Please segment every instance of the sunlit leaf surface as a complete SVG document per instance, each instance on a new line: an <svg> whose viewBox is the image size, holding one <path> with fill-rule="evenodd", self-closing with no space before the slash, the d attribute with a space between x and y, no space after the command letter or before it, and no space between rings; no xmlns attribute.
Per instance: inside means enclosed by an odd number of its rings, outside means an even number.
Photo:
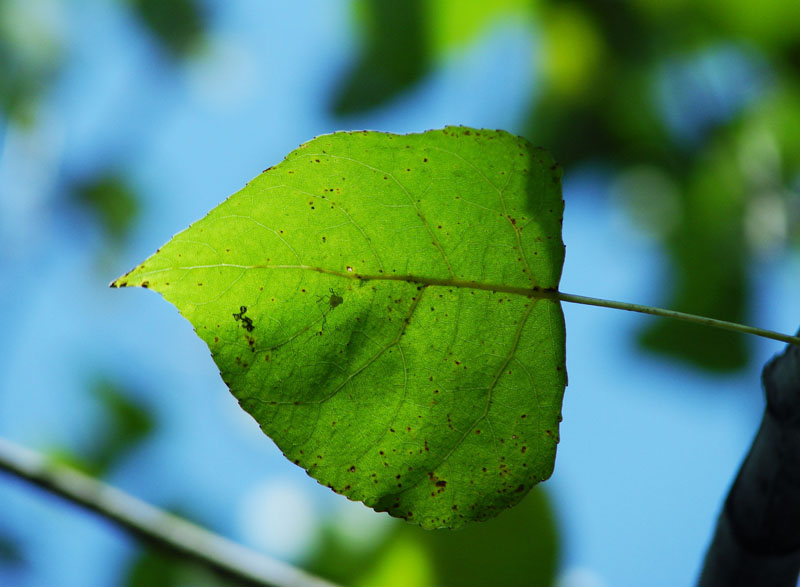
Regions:
<svg viewBox="0 0 800 587"><path fill-rule="evenodd" d="M338 133L307 142L175 238L112 286L143 286L160 292L190 321L211 350L223 378L243 406L290 459L323 484L352 499L428 527L455 526L489 517L515 503L553 470L565 380L563 316L558 302L535 298L536 289L557 289L563 260L560 170L545 151L505 132L452 128L405 136L372 132Z"/></svg>

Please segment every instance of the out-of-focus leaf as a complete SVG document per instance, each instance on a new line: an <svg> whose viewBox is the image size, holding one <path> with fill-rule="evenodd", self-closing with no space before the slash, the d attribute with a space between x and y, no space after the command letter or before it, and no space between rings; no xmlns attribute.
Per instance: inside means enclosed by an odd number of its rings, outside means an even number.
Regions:
<svg viewBox="0 0 800 587"><path fill-rule="evenodd" d="M455 531L443 530L429 531L407 524L399 523L368 549L352 547L337 534L328 528L306 567L312 572L342 584L380 587L390 584L405 586L440 585L444 587L481 587L488 585L548 587L554 584L559 559L559 537L554 513L546 492L538 486L517 506L494 519Z"/></svg>
<svg viewBox="0 0 800 587"><path fill-rule="evenodd" d="M216 587L250 587L250 583L241 583L229 577L220 577L206 567L188 560L184 557L171 555L166 552L145 548L131 564L125 575L122 584L126 587Z"/></svg>
<svg viewBox="0 0 800 587"><path fill-rule="evenodd" d="M746 39L767 48L797 43L798 27L800 20L800 3L792 1L778 0L764 0L757 2L746 0L701 0L695 4L700 13L706 13L708 19L723 34Z"/></svg>
<svg viewBox="0 0 800 587"><path fill-rule="evenodd" d="M410 88L422 78L442 55L475 39L486 29L503 17L526 21L532 25L534 3L529 0L500 0L489 2L481 0L408 0L401 2L390 0L358 0L356 4L357 24L361 37L360 60L347 75L332 100L332 110L339 115L348 115L381 106Z"/></svg>
<svg viewBox="0 0 800 587"><path fill-rule="evenodd" d="M203 10L202 3L198 0L127 0L135 10L141 20L164 47L177 56L183 56L194 49L203 36L206 17Z"/></svg>
<svg viewBox="0 0 800 587"><path fill-rule="evenodd" d="M676 310L736 322L747 322L749 287L745 270L749 257L742 222L745 197L744 186L737 168L735 155L728 149L722 149L703 161L681 195L682 219L666 243L673 262L668 282L672 293L666 306ZM647 348L676 357L702 368L721 371L738 369L746 365L748 358L747 339L728 332L676 321L658 320L642 333L641 341Z"/></svg>
<svg viewBox="0 0 800 587"><path fill-rule="evenodd" d="M394 539L388 542L370 567L367 573L363 574L358 580L350 583L358 587L426 587L436 584L432 562L423 542L408 534L400 532L395 535Z"/></svg>
<svg viewBox="0 0 800 587"><path fill-rule="evenodd" d="M426 29L430 42L429 46L434 57L441 55L457 47L463 46L473 41L499 19L513 19L532 24L535 6L540 3L534 0L445 0L427 0L424 4Z"/></svg>
<svg viewBox="0 0 800 587"><path fill-rule="evenodd" d="M426 542L430 548L436 571L438 585L456 587L495 585L527 587L549 587L555 583L559 554L559 539L555 515L546 491L537 486L518 506L487 522L469 526L454 532L439 530L427 533ZM405 531L417 530L412 527Z"/></svg>
<svg viewBox="0 0 800 587"><path fill-rule="evenodd" d="M603 64L605 50L603 41L591 17L576 5L570 4L552 4L548 10L543 11L541 57L540 67L548 93L555 95L560 99L567 97L576 97L586 92L595 78L606 73Z"/></svg>
<svg viewBox="0 0 800 587"><path fill-rule="evenodd" d="M358 7L363 37L360 60L346 77L333 100L333 109L336 114L343 115L370 109L383 104L419 80L427 71L430 64L430 54L425 33L423 17L423 0L359 0Z"/></svg>
<svg viewBox="0 0 800 587"><path fill-rule="evenodd" d="M102 477L151 433L154 426L152 418L146 409L130 399L130 392L110 380L103 379L94 384L91 394L103 408L104 419L103 424L93 431L93 437L88 446L77 450L67 449L60 447L50 453L50 457L93 476Z"/></svg>
<svg viewBox="0 0 800 587"><path fill-rule="evenodd" d="M101 225L105 233L112 242L119 243L124 240L138 217L140 204L138 196L125 179L118 174L104 174L76 186L72 190L75 202L81 206L89 210Z"/></svg>
<svg viewBox="0 0 800 587"><path fill-rule="evenodd" d="M132 400L130 392L110 380L102 380L93 389L94 395L101 404L108 418L102 440L98 445L93 458L103 472L107 470L119 460L125 456L151 433L154 427L154 423L149 411L144 407Z"/></svg>
<svg viewBox="0 0 800 587"><path fill-rule="evenodd" d="M45 91L60 67L63 51L61 38L51 18L45 18L49 11L56 8L33 0L4 0L0 5L0 113L22 124L32 124L40 95Z"/></svg>
<svg viewBox="0 0 800 587"><path fill-rule="evenodd" d="M323 136L306 143L161 248L111 287L143 286L159 292L189 320L206 343L232 393L290 459L323 484L352 499L428 527L454 527L491 517L520 501L532 487L552 474L566 377L563 315L559 304L536 293L557 288L563 262L561 170L544 150L506 132L450 127L418 134L398 135L364 131Z"/></svg>

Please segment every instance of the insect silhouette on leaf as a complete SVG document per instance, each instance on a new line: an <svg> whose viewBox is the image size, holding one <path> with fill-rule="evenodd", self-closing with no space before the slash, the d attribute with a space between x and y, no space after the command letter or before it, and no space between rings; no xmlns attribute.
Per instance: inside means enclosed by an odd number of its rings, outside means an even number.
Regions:
<svg viewBox="0 0 800 587"><path fill-rule="evenodd" d="M238 321L242 321L242 325L248 332L252 332L254 329L253 321L250 317L244 316L247 311L247 306L240 306L240 313L233 313L234 320Z"/></svg>
<svg viewBox="0 0 800 587"><path fill-rule="evenodd" d="M326 322L326 314L334 309L343 303L343 297L335 292L333 288L329 288L330 295L318 296L318 302L323 300L330 306L326 311L322 312L323 322L322 328L324 329Z"/></svg>

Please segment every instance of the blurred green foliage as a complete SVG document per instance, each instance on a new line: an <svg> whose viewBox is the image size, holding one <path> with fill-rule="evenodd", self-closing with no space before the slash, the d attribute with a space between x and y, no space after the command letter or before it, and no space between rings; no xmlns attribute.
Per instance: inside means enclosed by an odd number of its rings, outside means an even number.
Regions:
<svg viewBox="0 0 800 587"><path fill-rule="evenodd" d="M139 215L140 207L138 196L127 180L121 174L113 173L104 173L73 186L71 190L74 202L91 213L99 224L108 240L114 244L121 244L127 236Z"/></svg>
<svg viewBox="0 0 800 587"><path fill-rule="evenodd" d="M188 560L184 557L172 555L164 551L145 548L132 562L127 571L122 574L126 577L121 584L127 587L225 587L243 586L248 584L237 582L229 577L222 578L206 567Z"/></svg>
<svg viewBox="0 0 800 587"><path fill-rule="evenodd" d="M174 56L181 57L193 51L203 38L206 18L202 3L197 0L126 0L132 7L141 21L158 41Z"/></svg>
<svg viewBox="0 0 800 587"><path fill-rule="evenodd" d="M360 58L343 80L332 98L332 110L342 116L376 108L390 101L422 79L436 63L442 53L470 42L473 36L480 34L488 23L494 23L499 17L511 15L524 18L530 11L530 0L497 0L490 2L479 0L408 0L401 2L390 0L355 0L354 13L361 44Z"/></svg>
<svg viewBox="0 0 800 587"><path fill-rule="evenodd" d="M102 424L91 430L91 437L86 445L76 450L71 448L59 447L50 453L52 457L85 473L97 477L103 477L151 434L154 428L154 421L148 409L132 399L134 393L121 384L106 378L100 378L91 386L91 396L100 408L103 416Z"/></svg>
<svg viewBox="0 0 800 587"><path fill-rule="evenodd" d="M638 300L731 321L748 322L753 312L748 264L781 251L790 241L800 241L798 191L800 184L800 34L800 3L772 0L755 3L744 0L664 0L577 0L567 3L545 0L517 2L498 2L498 12L528 24L538 46L531 58L538 85L525 133L535 143L547 147L570 175L570 170L587 163L603 163L619 177L646 166L672 188L641 194L635 199L634 221L643 208L672 212L655 226L646 224L667 255L668 272L661 300ZM426 18L428 24L391 17L360 19L366 39L414 39L414 51L383 51L378 44L363 44L361 67L367 62L371 71L413 70L416 74L397 78L391 92L379 91L377 77L350 73L347 113L383 105L416 81L443 55L480 36L496 22L487 11L474 2L462 4L446 0L415 2L413 12ZM726 371L742 368L750 358L748 343L743 337L680 323L653 321L639 335L644 347L704 369ZM377 2L361 2L377 14ZM339 101L333 111L344 112Z"/></svg>
<svg viewBox="0 0 800 587"><path fill-rule="evenodd" d="M21 0L4 0L0 5L0 116L28 126L33 122L39 99L58 73L62 58L62 43L58 24L54 18L48 18L48 10L42 10L41 2Z"/></svg>
<svg viewBox="0 0 800 587"><path fill-rule="evenodd" d="M352 540L331 526L325 528L305 567L314 573L339 583L361 587L427 587L431 585L463 587L492 585L538 587L553 586L558 566L559 539L553 510L545 490L537 485L519 505L488 521L469 525L457 531L445 530L428 531L408 523L392 520L391 529L380 539L361 547L355 547Z"/></svg>
<svg viewBox="0 0 800 587"><path fill-rule="evenodd" d="M419 80L428 71L430 54L422 28L424 22L422 12L423 0L409 0L402 2L391 0L362 0L356 4L363 34L361 60L343 83L334 99L334 111L341 115L368 109L383 103Z"/></svg>

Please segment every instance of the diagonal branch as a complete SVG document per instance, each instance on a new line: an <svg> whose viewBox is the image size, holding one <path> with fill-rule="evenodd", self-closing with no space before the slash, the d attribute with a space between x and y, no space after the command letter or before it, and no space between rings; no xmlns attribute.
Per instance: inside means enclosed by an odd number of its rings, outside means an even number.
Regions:
<svg viewBox="0 0 800 587"><path fill-rule="evenodd" d="M741 586L796 587L800 571L800 347L790 344L783 353L775 357L763 367L762 379L766 397L766 406L760 429L728 495L699 581L700 587L736 587Z"/></svg>
<svg viewBox="0 0 800 587"><path fill-rule="evenodd" d="M284 563L251 550L199 526L157 508L104 483L58 463L53 462L40 454L0 438L0 469L36 485L62 498L84 507L121 526L147 541L205 565L222 575L246 584L280 587L330 587L330 583Z"/></svg>

